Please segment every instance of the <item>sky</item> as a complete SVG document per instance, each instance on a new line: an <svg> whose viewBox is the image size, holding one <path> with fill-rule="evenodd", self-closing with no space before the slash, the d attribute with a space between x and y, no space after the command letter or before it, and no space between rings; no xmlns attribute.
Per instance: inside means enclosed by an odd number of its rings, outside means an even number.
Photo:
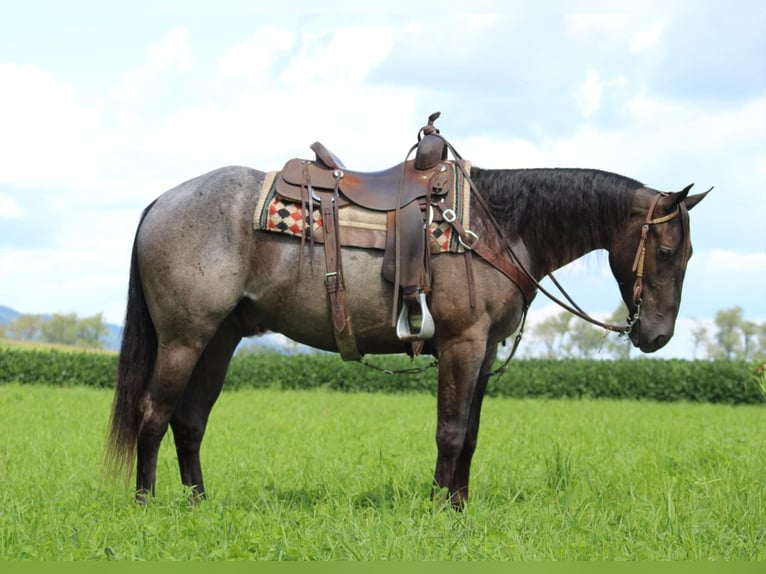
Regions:
<svg viewBox="0 0 766 574"><path fill-rule="evenodd" d="M696 192L714 189L690 214L694 255L688 267L675 339L655 356L691 356L691 328L712 321L717 311L740 306L747 321L766 322L766 8L761 0L643 2L640 8L618 2L550 2L531 11L524 2L472 2L422 2L386 1L386 11L352 2L323 2L322 14L313 2L166 2L135 0L128 2L4 2L0 22L0 303L24 313L103 313L107 322L123 323L131 245L141 210L164 190L218 167L235 164L266 170L279 169L289 157L310 157L309 145L319 139L356 170L378 170L400 162L431 112L442 111L437 125L464 157L484 168L561 167L597 168L630 176L662 191L676 191L694 182ZM612 314L620 300L604 251L587 256L557 274L581 306L598 316ZM529 313L531 324L559 310L540 295Z"/></svg>

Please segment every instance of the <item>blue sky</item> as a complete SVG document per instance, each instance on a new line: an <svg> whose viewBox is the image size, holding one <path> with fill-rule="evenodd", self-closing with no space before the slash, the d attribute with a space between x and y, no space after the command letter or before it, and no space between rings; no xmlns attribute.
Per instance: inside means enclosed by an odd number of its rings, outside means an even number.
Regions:
<svg viewBox="0 0 766 574"><path fill-rule="evenodd" d="M379 169L400 161L429 112L442 111L438 126L465 156L481 167L594 167L633 177L655 188L674 192L694 181L696 192L716 188L692 213L694 256L689 264L676 339L661 354L687 357L691 351L688 333L695 321L711 321L716 311L739 305L747 320L766 321L766 11L762 2L646 2L622 12L623 3L561 2L530 10L521 2L475 2L468 14L455 2L421 2L414 13L402 2L387 2L385 11L332 1L326 14L316 14L316 3L282 2L279 10L253 2L163 2L135 0L129 3L89 2L7 2L0 23L0 303L24 312L104 313L109 322L122 323L131 242L141 209L157 195L178 183L222 165L241 164L265 170L278 169L288 157L308 155L310 142L321 140L356 169ZM604 254L593 254L558 275L583 307L597 314L611 314L620 300ZM532 307L532 322L557 311L541 296Z"/></svg>

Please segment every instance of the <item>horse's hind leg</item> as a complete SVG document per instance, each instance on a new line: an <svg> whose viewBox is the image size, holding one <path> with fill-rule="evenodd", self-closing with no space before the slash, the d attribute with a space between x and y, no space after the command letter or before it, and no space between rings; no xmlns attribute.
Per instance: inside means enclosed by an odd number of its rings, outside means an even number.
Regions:
<svg viewBox="0 0 766 574"><path fill-rule="evenodd" d="M205 490L200 461L200 449L210 412L221 391L229 363L235 349L242 337L240 329L233 319L229 317L221 326L215 336L211 339L197 363L186 388L173 414L170 422L175 442L182 483L193 490L193 498L204 498Z"/></svg>
<svg viewBox="0 0 766 574"><path fill-rule="evenodd" d="M145 502L148 495L154 495L158 451L163 437L167 430L168 424L203 348L203 344L191 345L182 343L166 344L159 345L152 379L147 391L139 402L139 415L140 420L137 444L136 497L139 502Z"/></svg>

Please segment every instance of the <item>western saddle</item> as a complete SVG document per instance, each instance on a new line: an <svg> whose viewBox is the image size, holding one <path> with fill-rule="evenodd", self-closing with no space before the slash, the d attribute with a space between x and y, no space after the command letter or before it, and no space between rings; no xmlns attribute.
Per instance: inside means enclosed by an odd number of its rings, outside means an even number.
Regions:
<svg viewBox="0 0 766 574"><path fill-rule="evenodd" d="M418 131L418 142L409 151L407 158L415 151L415 158L381 171L365 172L347 170L339 158L318 141L311 146L316 155L315 162L296 158L288 161L278 177L276 191L282 198L302 205L302 212L309 222L304 227L304 236L308 237L313 227L311 220L317 204L321 214L326 264L325 283L329 297L336 343L344 360L360 359L346 302L337 209L350 204L387 214L386 246L382 271L383 277L394 284L394 321L398 338L414 345L422 345L421 341L433 337L435 330L433 318L427 304L430 287L428 228L433 215L432 203L447 194L453 185L455 165L447 160L447 145L433 124L440 114L436 112L429 117L428 124ZM397 318L399 295L403 304Z"/></svg>

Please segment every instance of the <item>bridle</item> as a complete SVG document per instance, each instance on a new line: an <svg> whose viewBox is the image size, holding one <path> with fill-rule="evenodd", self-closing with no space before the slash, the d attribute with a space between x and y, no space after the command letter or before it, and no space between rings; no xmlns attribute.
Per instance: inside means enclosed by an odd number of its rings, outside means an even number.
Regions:
<svg viewBox="0 0 766 574"><path fill-rule="evenodd" d="M667 195L663 193L657 193L652 199L641 232L641 237L632 268L632 270L635 274L635 279L633 289L633 302L636 308L632 315L627 320L628 324L624 332L626 335L630 333L634 324L638 321L643 300L643 283L644 267L646 252L646 241L650 226L667 222L673 219L681 212L683 204L679 204L678 208L674 211L664 216L653 218L654 211L657 204L662 197Z"/></svg>
<svg viewBox="0 0 766 574"><path fill-rule="evenodd" d="M633 302L635 309L627 319L627 325L622 330L622 334L626 336L630 334L635 324L639 321L641 308L643 301L643 280L646 251L646 242L650 226L667 222L675 218L681 211L681 203L676 210L664 216L653 218L654 212L659 200L668 194L658 192L652 199L643 225L641 231L641 236L632 267L632 271L635 275L633 290Z"/></svg>

